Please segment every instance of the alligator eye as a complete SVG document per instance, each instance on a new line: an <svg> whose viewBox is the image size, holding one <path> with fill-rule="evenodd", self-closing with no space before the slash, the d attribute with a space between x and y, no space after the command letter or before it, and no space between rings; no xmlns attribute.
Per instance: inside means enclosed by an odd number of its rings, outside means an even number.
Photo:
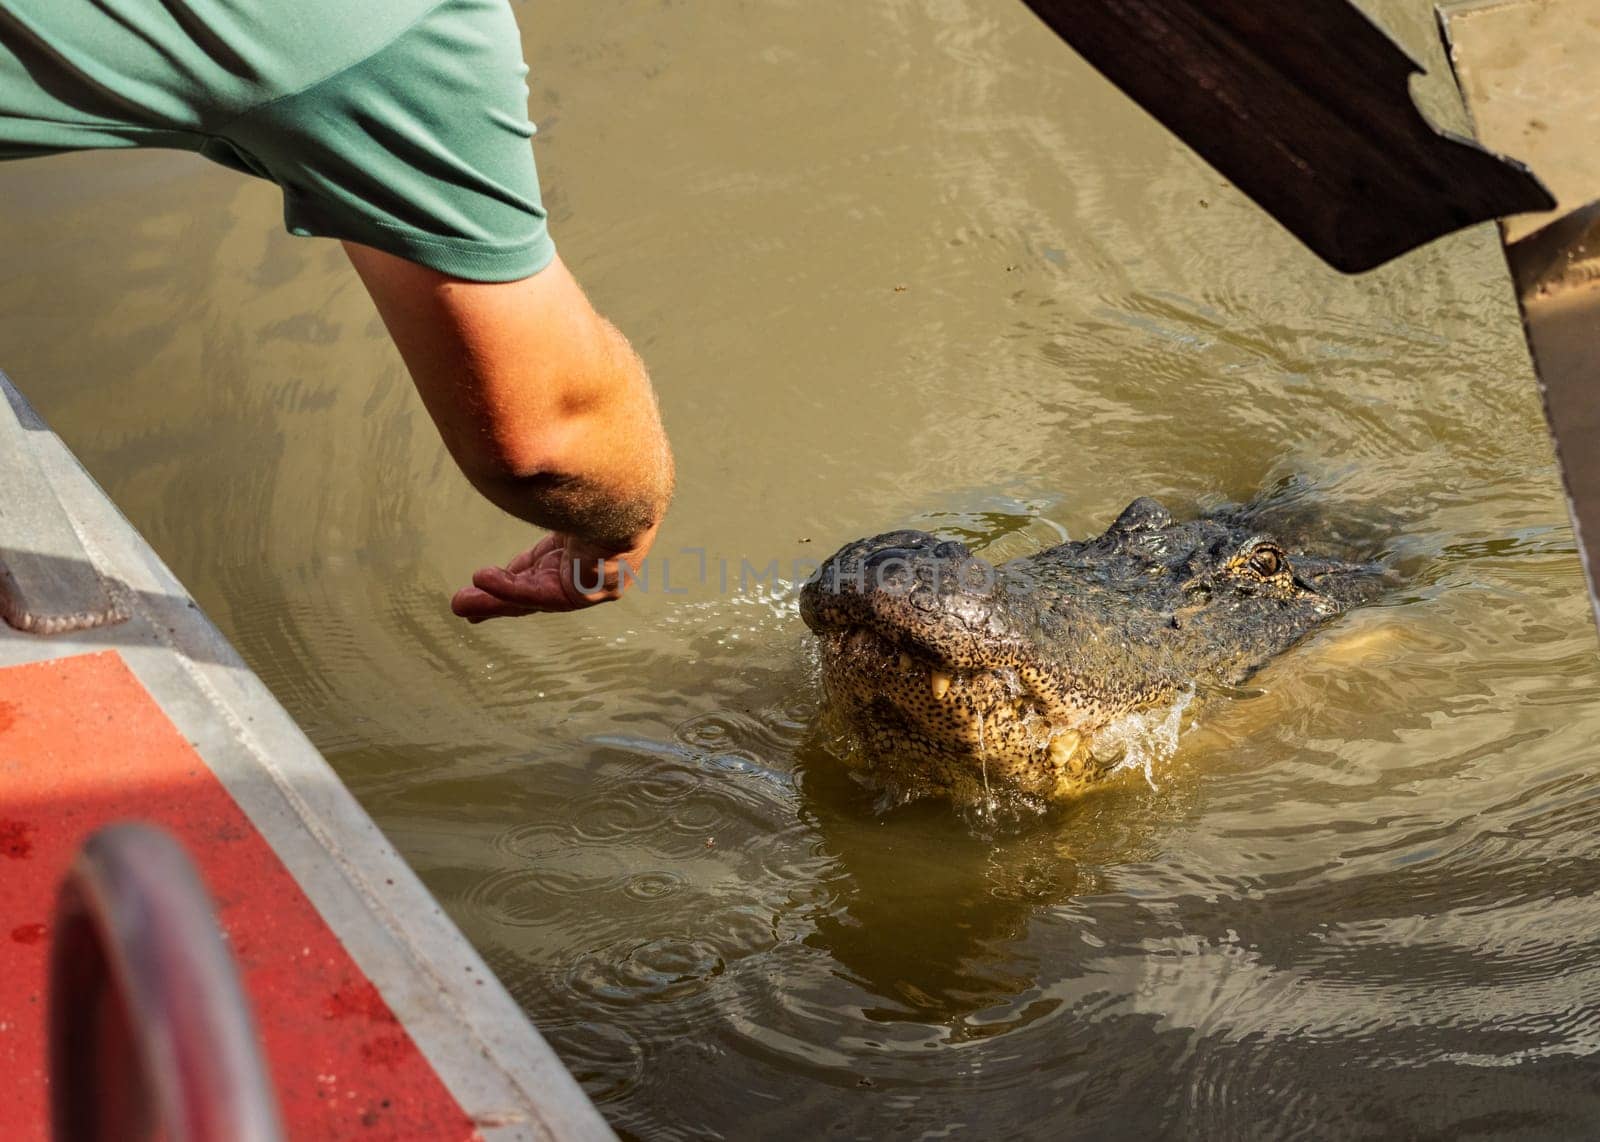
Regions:
<svg viewBox="0 0 1600 1142"><path fill-rule="evenodd" d="M1249 565L1252 570L1263 577L1269 578L1278 574L1282 569L1284 561L1280 552L1274 548L1267 546L1263 546L1256 549L1250 556Z"/></svg>

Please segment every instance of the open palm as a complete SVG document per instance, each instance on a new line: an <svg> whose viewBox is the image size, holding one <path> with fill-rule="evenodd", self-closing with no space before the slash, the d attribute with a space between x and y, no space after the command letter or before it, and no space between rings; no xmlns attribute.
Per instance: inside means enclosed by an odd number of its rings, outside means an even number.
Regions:
<svg viewBox="0 0 1600 1142"><path fill-rule="evenodd" d="M619 566L625 562L636 570L643 558L644 547L628 553L601 555L574 537L554 532L503 567L484 567L473 574L472 585L455 593L450 606L455 614L476 623L491 618L579 610L618 598L626 584Z"/></svg>

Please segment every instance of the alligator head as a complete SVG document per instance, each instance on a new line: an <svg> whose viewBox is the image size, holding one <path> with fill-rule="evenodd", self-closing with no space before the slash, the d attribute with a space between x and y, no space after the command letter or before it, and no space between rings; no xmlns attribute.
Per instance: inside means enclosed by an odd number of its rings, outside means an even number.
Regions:
<svg viewBox="0 0 1600 1142"><path fill-rule="evenodd" d="M1096 741L1125 716L1171 705L1198 684L1235 684L1321 623L1377 595L1385 582L1382 567L1319 556L1267 533L1249 507L1225 509L1180 524L1156 501L1144 497L1130 504L1104 534L996 566L974 556L965 545L915 531L898 531L851 543L832 556L803 588L799 608L806 624L821 637L824 687L857 740L871 773L903 797L942 793L961 803L979 802L1002 790L1037 803L1071 797L1105 775L1117 762Z"/></svg>

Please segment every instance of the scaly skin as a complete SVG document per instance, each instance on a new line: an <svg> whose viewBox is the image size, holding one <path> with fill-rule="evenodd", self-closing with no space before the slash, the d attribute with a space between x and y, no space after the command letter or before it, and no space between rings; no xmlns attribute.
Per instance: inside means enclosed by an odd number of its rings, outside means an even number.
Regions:
<svg viewBox="0 0 1600 1142"><path fill-rule="evenodd" d="M1380 594L1385 580L1382 567L1322 558L1277 541L1251 507L1227 509L1179 524L1153 499L1135 500L1101 536L1065 544L995 567L973 556L965 546L911 530L850 543L830 559L801 593L801 615L821 639L825 690L858 739L870 770L884 784L904 796L943 795L972 804L1001 791L1038 802L1070 798L1102 778L1116 759L1096 756L1095 737L1121 715L1168 705L1195 683L1236 684L1318 625Z"/></svg>

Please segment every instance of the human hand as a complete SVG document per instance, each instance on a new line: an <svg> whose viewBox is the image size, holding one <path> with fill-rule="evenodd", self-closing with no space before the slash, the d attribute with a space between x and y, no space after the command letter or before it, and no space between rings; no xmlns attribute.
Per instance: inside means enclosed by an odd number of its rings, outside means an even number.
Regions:
<svg viewBox="0 0 1600 1142"><path fill-rule="evenodd" d="M578 610L617 599L627 584L621 565L626 564L630 572L638 572L655 534L653 527L627 552L606 551L570 535L553 533L503 567L484 567L473 574L473 585L457 592L450 603L453 613L474 623L492 618Z"/></svg>

